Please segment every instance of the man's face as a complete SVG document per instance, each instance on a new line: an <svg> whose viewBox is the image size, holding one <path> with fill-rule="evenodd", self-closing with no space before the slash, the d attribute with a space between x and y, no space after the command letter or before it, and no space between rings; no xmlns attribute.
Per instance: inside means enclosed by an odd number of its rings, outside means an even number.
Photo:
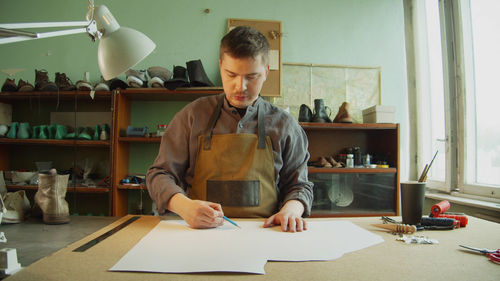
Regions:
<svg viewBox="0 0 500 281"><path fill-rule="evenodd" d="M257 99L261 90L262 86L266 79L269 71L269 65L263 63L261 54L254 58L234 58L227 54L223 54L223 57L219 61L220 72L223 86L228 102L233 106L237 108L246 108L254 103Z"/></svg>

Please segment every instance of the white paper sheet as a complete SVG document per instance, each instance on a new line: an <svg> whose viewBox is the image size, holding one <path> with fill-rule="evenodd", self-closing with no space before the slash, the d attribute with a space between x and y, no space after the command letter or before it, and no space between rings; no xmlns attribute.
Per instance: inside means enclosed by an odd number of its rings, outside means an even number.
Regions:
<svg viewBox="0 0 500 281"><path fill-rule="evenodd" d="M162 221L109 270L114 271L127 271L177 273L206 272L238 272L264 274L264 266L267 261L295 261L332 260L340 257L344 254L358 250L383 242L382 238L355 225L348 221L308 221L308 231L294 233L282 232L279 227L262 228L263 222L247 221L237 221L241 229L235 227L227 223L223 226L215 229L197 230L189 228L184 221Z"/></svg>

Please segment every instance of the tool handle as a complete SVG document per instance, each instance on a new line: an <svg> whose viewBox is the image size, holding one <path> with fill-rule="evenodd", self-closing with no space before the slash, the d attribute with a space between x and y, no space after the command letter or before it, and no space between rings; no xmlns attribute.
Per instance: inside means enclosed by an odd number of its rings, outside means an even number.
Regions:
<svg viewBox="0 0 500 281"><path fill-rule="evenodd" d="M443 213L447 211L450 207L450 203L446 200L444 200L436 204L431 207L431 214L434 216L432 217L437 217L438 215Z"/></svg>
<svg viewBox="0 0 500 281"><path fill-rule="evenodd" d="M433 217L422 217L421 221L421 225L426 226L453 226L457 224L458 222L455 220L451 218L437 217L439 218Z"/></svg>
<svg viewBox="0 0 500 281"><path fill-rule="evenodd" d="M445 214L440 214L436 217L439 218L446 218L453 219L459 221L460 227L466 227L468 223L468 219L467 216L463 215Z"/></svg>
<svg viewBox="0 0 500 281"><path fill-rule="evenodd" d="M417 230L416 226L412 225L402 224L371 224L374 226L385 229L390 230L394 232L403 233L413 233Z"/></svg>

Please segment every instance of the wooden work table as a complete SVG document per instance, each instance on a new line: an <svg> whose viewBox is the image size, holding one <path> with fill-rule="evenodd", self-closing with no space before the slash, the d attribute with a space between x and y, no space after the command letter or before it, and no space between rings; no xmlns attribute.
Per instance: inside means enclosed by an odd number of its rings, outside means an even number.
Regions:
<svg viewBox="0 0 500 281"><path fill-rule="evenodd" d="M353 253L349 253L338 259L324 262L268 262L265 267L266 275L228 273L194 274L168 274L154 273L112 272L106 271L113 265L159 222L159 217L144 216L84 252L73 252L73 250L128 220L131 216L125 216L119 220L39 261L25 268L6 279L10 281L21 280L118 280L122 281L129 280L302 280L439 280L443 278L455 280L500 280L500 265L493 263L485 256L461 250L459 244L493 249L500 247L500 224L469 217L469 224L466 228L444 231L423 231L416 233L438 240L440 244L428 245L407 244L396 240L396 236L372 226L373 223L380 223L379 217L350 218L334 219L337 220L348 220L383 237L385 242Z"/></svg>

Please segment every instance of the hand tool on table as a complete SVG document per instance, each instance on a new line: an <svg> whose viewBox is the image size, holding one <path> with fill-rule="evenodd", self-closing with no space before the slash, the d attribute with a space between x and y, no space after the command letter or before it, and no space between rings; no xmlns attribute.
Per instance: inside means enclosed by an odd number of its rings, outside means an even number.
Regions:
<svg viewBox="0 0 500 281"><path fill-rule="evenodd" d="M436 204L431 207L431 213L428 217L445 218L453 219L459 222L458 228L459 227L466 227L468 223L468 218L464 215L466 214L456 213L450 213L446 212L450 207L450 203L446 200L444 200Z"/></svg>
<svg viewBox="0 0 500 281"><path fill-rule="evenodd" d="M482 248L477 248L463 245L459 245L459 246L472 251L483 254L486 254L492 262L494 262L498 264L500 264L500 249L495 250L491 250Z"/></svg>
<svg viewBox="0 0 500 281"><path fill-rule="evenodd" d="M402 224L372 224L372 226L373 226L385 229L390 230L393 232L404 233L413 233L418 230L417 229L416 226L412 225Z"/></svg>

